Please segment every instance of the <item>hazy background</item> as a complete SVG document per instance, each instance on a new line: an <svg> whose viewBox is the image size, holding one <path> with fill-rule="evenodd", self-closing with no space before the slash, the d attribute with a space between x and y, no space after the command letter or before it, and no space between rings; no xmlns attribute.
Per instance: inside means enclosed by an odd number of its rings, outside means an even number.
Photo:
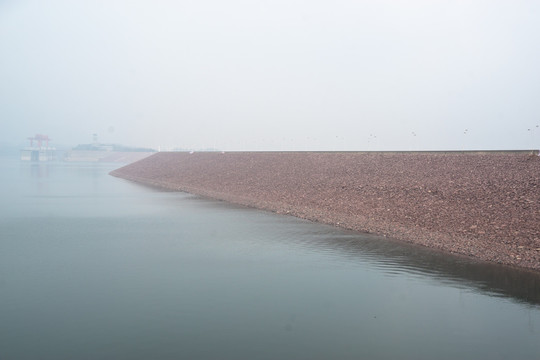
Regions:
<svg viewBox="0 0 540 360"><path fill-rule="evenodd" d="M217 148L227 150L399 150L458 149L517 149L540 148L540 1L418 1L289 0L253 1L229 1L27 0L0 0L0 142L3 146L25 144L25 138L38 133L48 134L55 146L92 142L92 134L97 132L100 141L158 148Z"/></svg>

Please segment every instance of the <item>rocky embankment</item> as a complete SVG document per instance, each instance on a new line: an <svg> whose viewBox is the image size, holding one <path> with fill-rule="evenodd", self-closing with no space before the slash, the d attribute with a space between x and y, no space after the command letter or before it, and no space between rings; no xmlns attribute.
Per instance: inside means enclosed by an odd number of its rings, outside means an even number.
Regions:
<svg viewBox="0 0 540 360"><path fill-rule="evenodd" d="M228 153L159 153L114 171L111 175L146 184L210 197L330 224L363 232L375 233L457 254L469 256L488 261L540 270L540 157L523 153L443 153L267 152L232 152Z"/></svg>

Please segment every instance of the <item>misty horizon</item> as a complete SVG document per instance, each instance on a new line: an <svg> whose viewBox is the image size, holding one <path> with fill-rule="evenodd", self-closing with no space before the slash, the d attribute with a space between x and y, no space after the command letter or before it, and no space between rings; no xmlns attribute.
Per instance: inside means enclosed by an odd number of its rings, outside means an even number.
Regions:
<svg viewBox="0 0 540 360"><path fill-rule="evenodd" d="M0 117L3 127L0 144L16 147L27 143L26 137L47 133L55 147L92 143L92 134L98 134L100 142L161 149L280 150L504 150L540 148L540 69L540 43L535 39L540 31L540 2L430 2L418 1L338 2L277 1L252 3L239 1L159 2L98 1L92 2L59 0L44 2L27 0L0 2L0 78Z"/></svg>

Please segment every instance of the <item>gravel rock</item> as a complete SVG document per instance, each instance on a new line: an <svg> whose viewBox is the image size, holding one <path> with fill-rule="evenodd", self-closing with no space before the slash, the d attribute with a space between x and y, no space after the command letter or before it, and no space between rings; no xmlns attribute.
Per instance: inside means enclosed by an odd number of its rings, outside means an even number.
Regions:
<svg viewBox="0 0 540 360"><path fill-rule="evenodd" d="M228 153L202 152L198 153L159 153L114 171L112 175L154 186L197 194L364 232L375 233L453 253L504 264L540 270L540 157L519 152L474 153L470 152L382 153L342 152L232 152Z"/></svg>

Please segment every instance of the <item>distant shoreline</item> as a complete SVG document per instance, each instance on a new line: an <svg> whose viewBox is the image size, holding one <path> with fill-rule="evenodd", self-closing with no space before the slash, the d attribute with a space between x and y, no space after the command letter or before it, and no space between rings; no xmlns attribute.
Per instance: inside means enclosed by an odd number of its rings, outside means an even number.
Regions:
<svg viewBox="0 0 540 360"><path fill-rule="evenodd" d="M295 216L362 232L374 233L456 254L468 256L487 261L540 271L540 158L537 151L477 151L473 152L242 152L158 153L111 172L111 175L149 185L206 196L239 204Z"/></svg>

